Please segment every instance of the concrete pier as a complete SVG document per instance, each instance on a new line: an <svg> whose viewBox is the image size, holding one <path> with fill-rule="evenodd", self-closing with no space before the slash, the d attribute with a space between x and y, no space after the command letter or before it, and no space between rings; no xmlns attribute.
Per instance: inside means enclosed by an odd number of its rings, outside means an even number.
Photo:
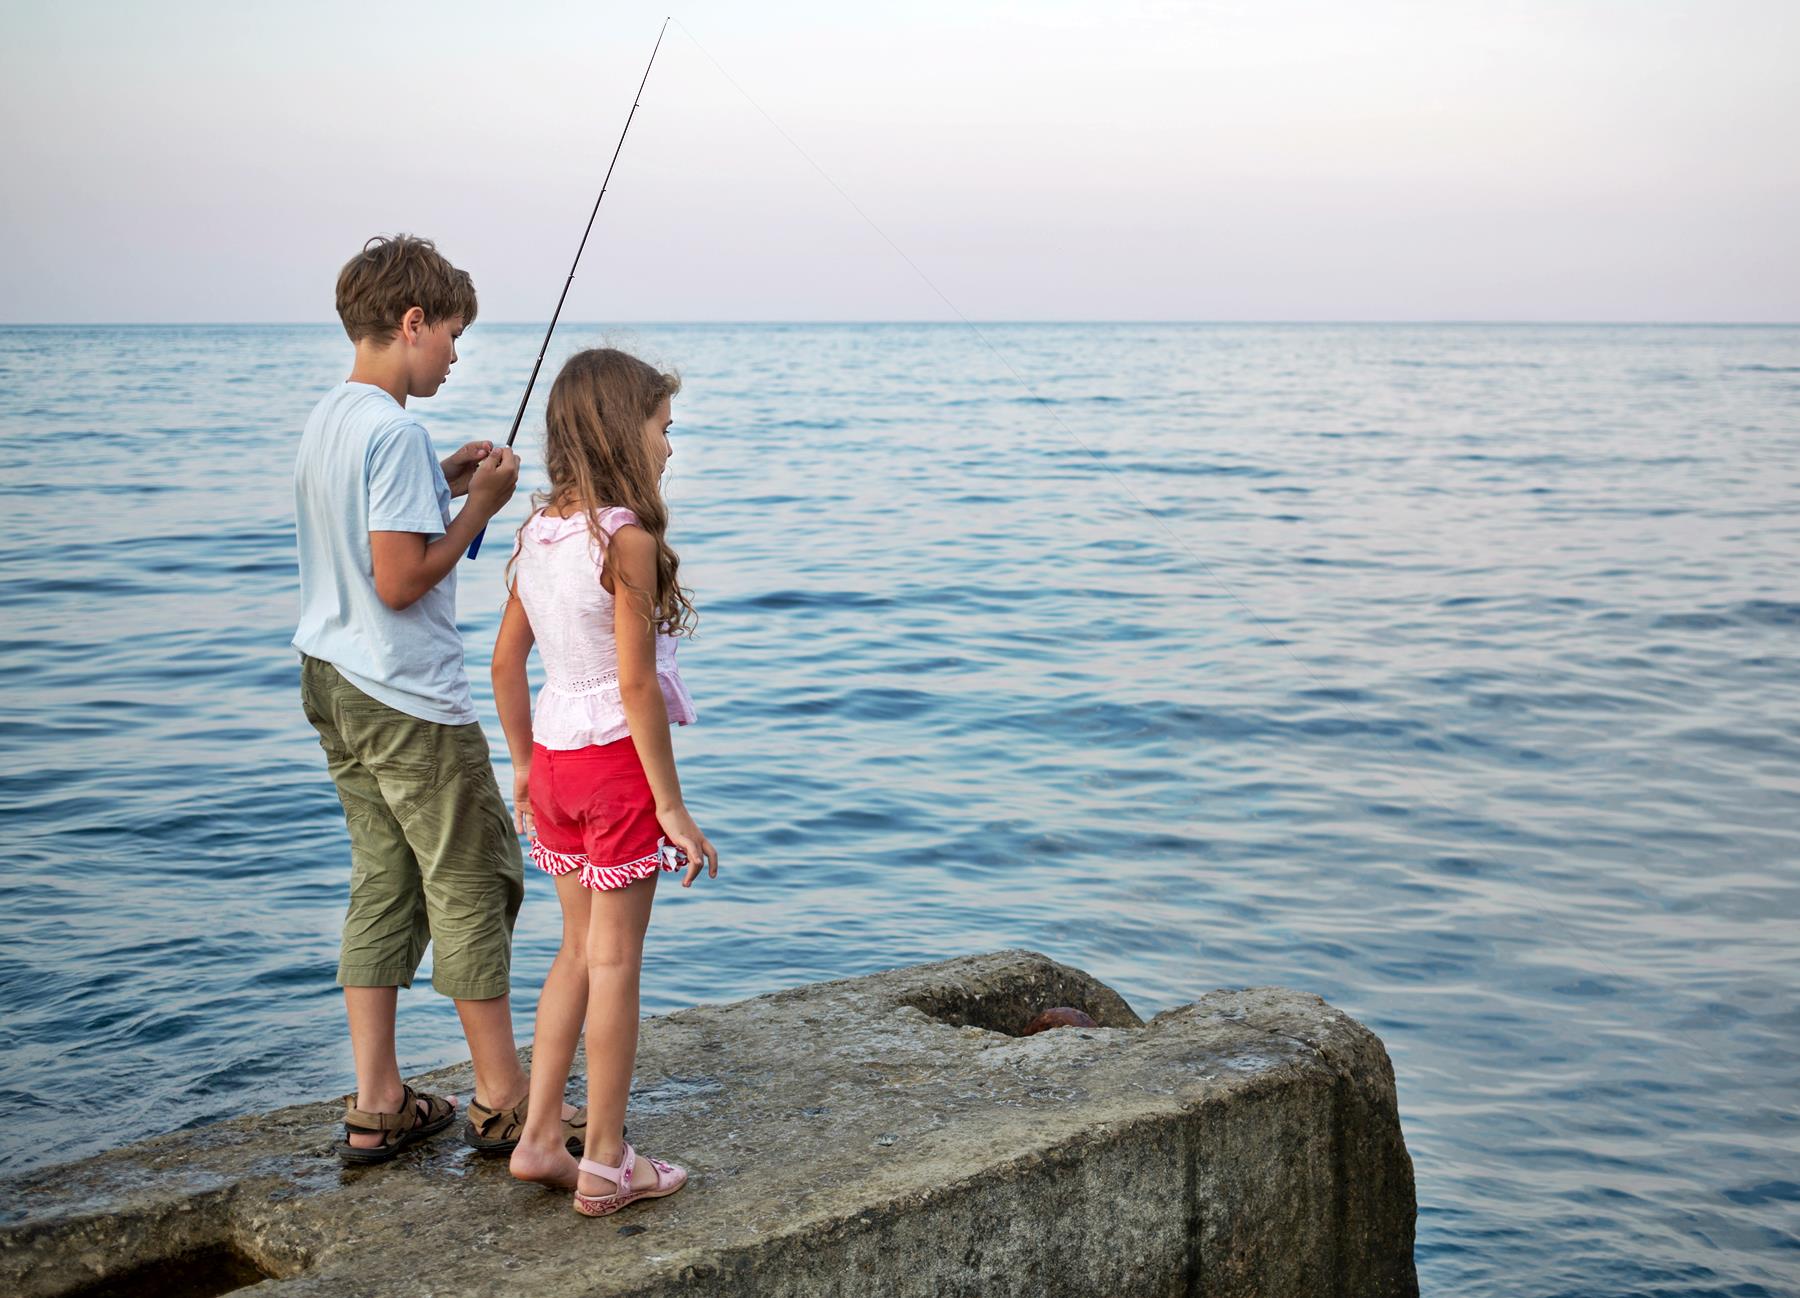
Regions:
<svg viewBox="0 0 1800 1298"><path fill-rule="evenodd" d="M1316 997L1277 988L1218 991L1143 1023L1116 993L1085 974L1028 951L1001 951L696 1008L644 1021L629 1123L637 1147L690 1169L684 1191L595 1221L574 1214L567 1195L513 1182L502 1159L475 1156L451 1129L382 1166L345 1170L330 1152L342 1113L337 1104L310 1104L182 1132L0 1183L0 1292L27 1298L159 1294L310 1298L315 1295L748 1296L1111 1298L1172 1295L1368 1298L1413 1295L1414 1178L1399 1126L1391 1065L1378 1038ZM1045 1007L1081 1008L1100 1026L1016 1035ZM415 1078L415 1084L469 1098L467 1065Z"/></svg>

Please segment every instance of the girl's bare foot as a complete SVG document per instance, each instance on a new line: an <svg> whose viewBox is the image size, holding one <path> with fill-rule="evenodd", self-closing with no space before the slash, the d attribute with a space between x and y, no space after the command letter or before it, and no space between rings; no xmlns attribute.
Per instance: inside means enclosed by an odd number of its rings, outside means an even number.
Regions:
<svg viewBox="0 0 1800 1298"><path fill-rule="evenodd" d="M552 1137L552 1143L529 1142L522 1138L510 1155L509 1170L513 1178L563 1189L576 1188L578 1162L561 1141L560 1132Z"/></svg>

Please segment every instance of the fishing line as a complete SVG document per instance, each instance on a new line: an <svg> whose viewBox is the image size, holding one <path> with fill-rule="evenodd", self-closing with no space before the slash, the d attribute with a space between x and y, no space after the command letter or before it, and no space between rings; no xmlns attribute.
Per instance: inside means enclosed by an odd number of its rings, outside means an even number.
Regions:
<svg viewBox="0 0 1800 1298"><path fill-rule="evenodd" d="M1177 546L1274 641L1280 643L1283 639L1257 615L1177 533L1140 497L1118 470L1061 419L1050 400L1040 395L1035 386L1017 370L979 327L943 292L904 250L874 221L725 69L718 63L680 19L672 19L720 73L818 173L946 305L1067 436L1113 477L1117 486ZM1328 687L1290 652L1289 657L1322 690Z"/></svg>
<svg viewBox="0 0 1800 1298"><path fill-rule="evenodd" d="M616 146L560 296L533 367L506 441L508 449L513 446L551 338L602 201L631 123L640 104L643 91L670 19L666 16ZM477 558L485 533L485 526L469 547L468 558Z"/></svg>
<svg viewBox="0 0 1800 1298"><path fill-rule="evenodd" d="M674 22L717 71L822 178L961 321L1050 419L1098 465L1143 514L1267 635L1270 644L1281 649L1295 665L1347 718L1361 727L1364 720L1334 696L1322 680L1286 646L1286 642L1138 494L1123 475L1059 416L1053 405L1010 361L976 324L873 219L706 49L683 21L675 17ZM1458 814L1436 799L1413 790L1415 799L1455 820ZM1585 946L1587 955L1624 985L1633 983L1595 954L1591 946ZM1401 757L1398 751L1374 737L1373 744L1397 760Z"/></svg>
<svg viewBox="0 0 1800 1298"><path fill-rule="evenodd" d="M893 250L974 335L1059 428L1111 476L1120 490L1181 550L1279 646L1285 641L1142 499L1120 472L1060 417L1051 401L1041 395L982 331L881 228L710 54L680 19L672 19L719 72ZM1289 652L1288 656L1302 672L1322 690L1329 688L1300 660ZM1360 720L1338 701L1332 700L1354 720Z"/></svg>

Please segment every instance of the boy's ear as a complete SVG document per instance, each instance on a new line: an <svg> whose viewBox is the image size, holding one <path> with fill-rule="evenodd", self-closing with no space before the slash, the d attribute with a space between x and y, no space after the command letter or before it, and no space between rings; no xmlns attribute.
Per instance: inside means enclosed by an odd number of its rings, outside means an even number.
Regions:
<svg viewBox="0 0 1800 1298"><path fill-rule="evenodd" d="M407 309L403 315L399 324L399 333L402 339L409 343L415 342L426 326L422 307L414 306Z"/></svg>

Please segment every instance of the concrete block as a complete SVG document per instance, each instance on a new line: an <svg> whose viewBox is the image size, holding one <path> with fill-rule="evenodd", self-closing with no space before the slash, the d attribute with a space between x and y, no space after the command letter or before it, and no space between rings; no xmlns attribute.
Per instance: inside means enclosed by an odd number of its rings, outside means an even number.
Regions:
<svg viewBox="0 0 1800 1298"><path fill-rule="evenodd" d="M305 1298L314 1295L753 1296L757 1298L1141 1296L1407 1298L1415 1294L1413 1173L1399 1128L1391 1063L1375 1035L1316 997L1273 987L1215 992L1143 1023L1116 993L1085 974L1028 951L1005 951L808 986L645 1020L629 1117L634 1145L690 1169L683 1192L592 1221L572 1212L568 1196L511 1181L503 1159L475 1156L452 1129L378 1168L343 1169L331 1152L342 1110L314 1103L179 1133L0 1182L0 1292L35 1298L166 1292ZM1063 1004L1084 1010L1099 1026L1016 1035L1040 1010ZM466 1064L414 1079L416 1085L469 1097L472 1078Z"/></svg>

